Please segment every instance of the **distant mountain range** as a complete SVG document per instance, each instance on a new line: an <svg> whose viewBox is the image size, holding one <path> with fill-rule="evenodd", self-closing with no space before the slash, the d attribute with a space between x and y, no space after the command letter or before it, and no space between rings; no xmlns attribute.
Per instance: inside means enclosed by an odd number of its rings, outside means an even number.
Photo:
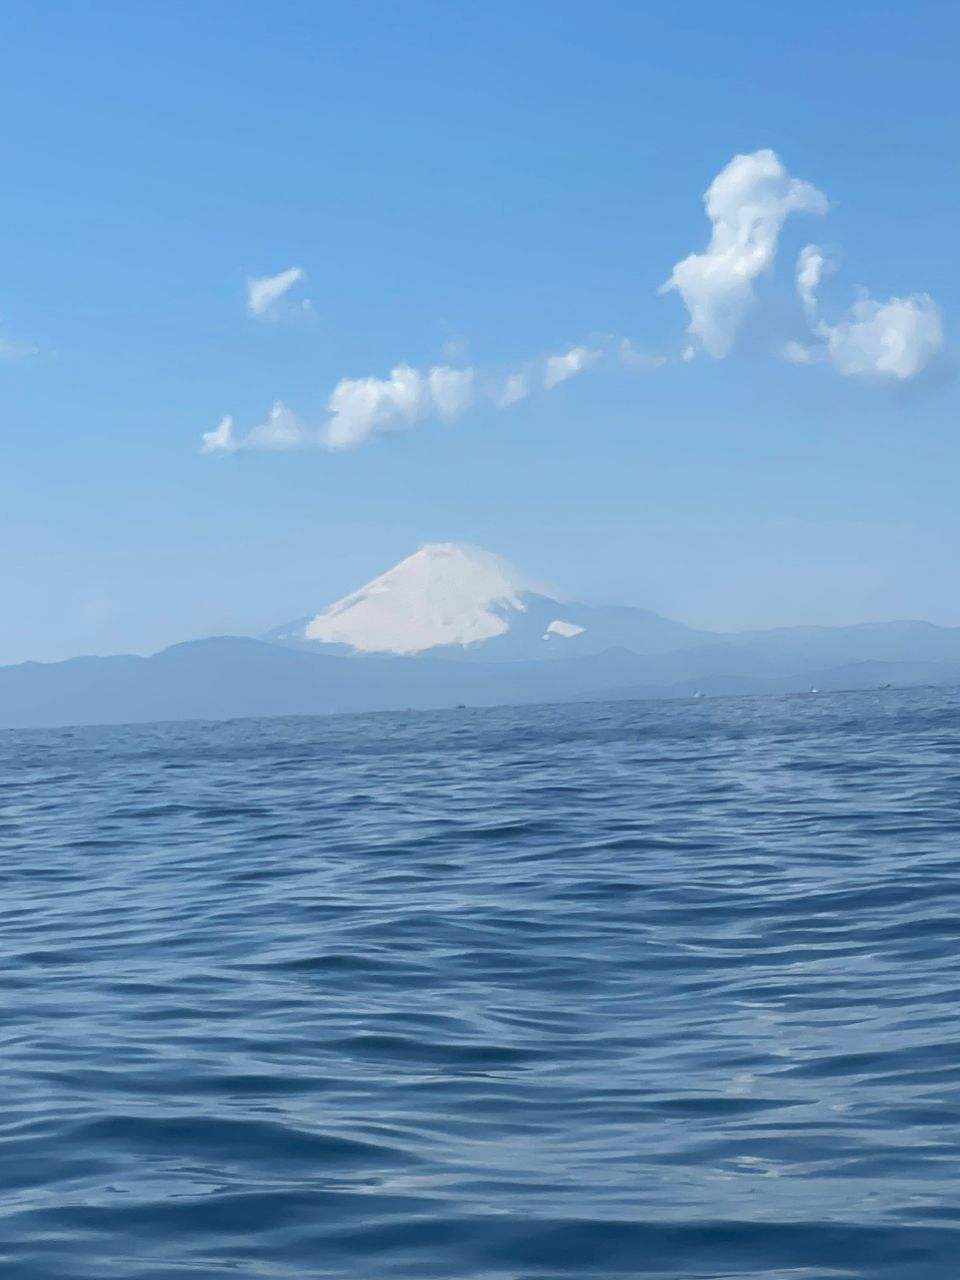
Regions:
<svg viewBox="0 0 960 1280"><path fill-rule="evenodd" d="M267 641L295 645L314 652L444 657L462 660L505 661L580 656L622 647L643 655L695 647L711 641L714 637L638 608L600 608L560 602L535 589L514 567L488 552L452 544L432 544L420 549L388 572L314 616L275 629L264 637Z"/></svg>
<svg viewBox="0 0 960 1280"><path fill-rule="evenodd" d="M55 664L28 663L0 668L0 728L190 719L210 719L586 699L612 699L867 688L880 686L960 683L960 630L915 621L833 628L797 627L731 635L699 631L640 609L565 604L536 589L511 566L488 553L452 544L433 544L422 549L379 578L318 613L273 630L261 639L222 637L176 645L152 657L79 658Z"/></svg>

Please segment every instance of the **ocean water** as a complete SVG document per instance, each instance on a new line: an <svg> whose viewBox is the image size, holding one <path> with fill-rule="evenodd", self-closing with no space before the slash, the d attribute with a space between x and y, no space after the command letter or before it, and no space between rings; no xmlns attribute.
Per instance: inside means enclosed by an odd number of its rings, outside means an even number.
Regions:
<svg viewBox="0 0 960 1280"><path fill-rule="evenodd" d="M640 1277L757 1280L954 1280L960 1261L960 691L886 692L840 696L528 708L0 734L0 1274L13 1280L503 1280Z"/></svg>

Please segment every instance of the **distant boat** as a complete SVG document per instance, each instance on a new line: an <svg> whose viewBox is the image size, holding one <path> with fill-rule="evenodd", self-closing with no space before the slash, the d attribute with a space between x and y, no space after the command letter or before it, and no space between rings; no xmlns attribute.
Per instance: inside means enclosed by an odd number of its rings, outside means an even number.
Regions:
<svg viewBox="0 0 960 1280"><path fill-rule="evenodd" d="M694 692L693 697L696 699L700 699L704 697L703 691L698 690Z"/></svg>
<svg viewBox="0 0 960 1280"><path fill-rule="evenodd" d="M888 682L886 683L881 683L877 688L882 691L892 689L892 684Z"/></svg>
<svg viewBox="0 0 960 1280"><path fill-rule="evenodd" d="M816 687L811 686L809 693L812 694L817 694L821 691Z"/></svg>

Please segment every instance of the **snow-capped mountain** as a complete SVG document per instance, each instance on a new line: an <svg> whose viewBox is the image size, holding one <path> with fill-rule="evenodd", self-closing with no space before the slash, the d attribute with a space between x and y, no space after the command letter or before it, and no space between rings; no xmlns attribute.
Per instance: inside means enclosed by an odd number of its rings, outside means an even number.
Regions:
<svg viewBox="0 0 960 1280"><path fill-rule="evenodd" d="M542 593L517 569L491 552L452 543L427 544L382 575L313 616L274 630L265 639L313 649L355 654L423 655L514 659L599 653L614 647L627 647L640 654L694 647L710 637L641 609L601 608L559 602Z"/></svg>
<svg viewBox="0 0 960 1280"><path fill-rule="evenodd" d="M512 566L489 552L448 543L426 545L385 573L316 615L303 627L303 639L329 645L344 645L355 652L411 655L442 646L453 645L467 648L509 631L511 613L525 611L521 595L529 586Z"/></svg>
<svg viewBox="0 0 960 1280"><path fill-rule="evenodd" d="M910 621L836 628L796 627L734 635L704 633L638 609L564 604L537 590L515 568L491 554L451 543L425 547L364 587L312 616L278 629L263 639L216 637L176 645L150 657L119 656L0 667L0 728L181 719L212 719L358 711L428 709L556 701L792 692L811 689L884 689L894 685L960 684L960 629Z"/></svg>

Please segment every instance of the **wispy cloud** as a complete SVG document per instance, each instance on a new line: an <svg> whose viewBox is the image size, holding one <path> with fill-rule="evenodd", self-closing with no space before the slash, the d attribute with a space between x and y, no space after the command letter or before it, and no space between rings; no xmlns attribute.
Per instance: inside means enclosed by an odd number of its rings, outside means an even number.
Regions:
<svg viewBox="0 0 960 1280"><path fill-rule="evenodd" d="M250 448L281 451L298 448L311 442L311 433L299 417L280 400L274 403L266 420L252 429L246 438L245 445Z"/></svg>
<svg viewBox="0 0 960 1280"><path fill-rule="evenodd" d="M783 345L781 352L783 359L792 364L799 365L809 365L819 363L823 358L823 350L813 345L805 344L795 340L790 340Z"/></svg>
<svg viewBox="0 0 960 1280"><path fill-rule="evenodd" d="M622 338L616 348L619 359L623 364L647 371L654 371L667 363L667 357L663 355L647 353L637 349L628 338Z"/></svg>
<svg viewBox="0 0 960 1280"><path fill-rule="evenodd" d="M234 452L237 447L236 438L234 432L234 419L232 415L225 415L220 421L216 428L204 433L201 438L201 452L209 454Z"/></svg>
<svg viewBox="0 0 960 1280"><path fill-rule="evenodd" d="M381 433L407 429L426 419L453 421L478 404L500 412L534 395L552 391L587 370L623 366L648 372L667 364L667 356L638 350L628 338L594 334L586 341L500 371L458 367L466 349L462 339L451 339L444 347L445 362L423 370L398 362L386 376L341 378L329 395L325 420L310 426L278 400L265 421L239 435L230 415L202 436L201 449L207 453L294 449L310 446L336 452L353 448ZM672 360L691 362L702 350L721 360L732 352L745 317L758 302L757 282L773 269L784 224L794 214L825 215L828 210L827 196L811 183L792 176L774 150L737 155L715 176L703 199L712 231L706 249L679 260L658 293L677 292L686 306L688 340ZM833 255L812 243L801 250L795 267L795 287L807 335L780 346L779 354L792 364L827 365L843 376L873 375L904 381L919 373L944 347L941 311L928 295L921 293L879 301L865 293L835 324L820 316L820 290L827 274L835 269ZM248 280L249 314L270 319L289 290L304 278L302 268L293 267L276 275ZM0 341L0 358L11 358L13 347Z"/></svg>
<svg viewBox="0 0 960 1280"><path fill-rule="evenodd" d="M37 354L38 348L30 343L0 338L0 361L11 363Z"/></svg>
<svg viewBox="0 0 960 1280"><path fill-rule="evenodd" d="M543 384L546 389L551 389L580 373L600 358L601 351L583 346L574 346L562 354L549 356L544 360Z"/></svg>
<svg viewBox="0 0 960 1280"><path fill-rule="evenodd" d="M532 395L536 385L548 391L606 359L651 370L660 366L665 358L638 352L628 340L609 337L593 346L572 346L561 354L534 360L512 373L479 377L476 369L440 365L421 371L404 362L395 366L386 377L343 378L335 385L327 401L327 419L318 427L310 427L280 401L275 403L266 421L238 436L232 416L227 416L201 437L201 452L226 454L250 450L280 450L316 446L332 452L354 448L379 433L407 429L428 418L452 422L479 403L499 412Z"/></svg>
<svg viewBox="0 0 960 1280"><path fill-rule="evenodd" d="M270 319L275 317L277 304L292 287L304 278L304 271L299 267L292 267L273 276L247 278L247 309L250 316L261 319Z"/></svg>
<svg viewBox="0 0 960 1280"><path fill-rule="evenodd" d="M352 449L377 432L404 429L429 416L450 421L460 416L473 401L474 370L437 366L424 373L404 363L395 367L386 378L342 379L334 388L328 400L328 419L321 427L310 427L281 401L275 402L266 420L241 435L236 434L233 416L228 416L201 438L201 453L222 453L253 450L281 451L313 446L333 451Z"/></svg>
<svg viewBox="0 0 960 1280"><path fill-rule="evenodd" d="M442 355L446 361L451 362L462 360L466 354L468 346L467 340L462 337L455 337L447 340L443 343L442 350Z"/></svg>
<svg viewBox="0 0 960 1280"><path fill-rule="evenodd" d="M515 373L506 377L499 391L497 392L495 402L498 408L506 408L523 400L530 394L530 384L528 376L524 373Z"/></svg>
<svg viewBox="0 0 960 1280"><path fill-rule="evenodd" d="M808 317L813 318L816 312L818 291L824 275L833 268L822 249L815 245L807 245L800 252L797 263L796 274L796 285L798 294Z"/></svg>
<svg viewBox="0 0 960 1280"><path fill-rule="evenodd" d="M321 443L319 433L310 430L294 412L278 400L272 407L265 421L251 429L241 437L236 436L233 416L226 415L214 430L203 434L201 442L201 453L231 453L241 450L283 451Z"/></svg>

